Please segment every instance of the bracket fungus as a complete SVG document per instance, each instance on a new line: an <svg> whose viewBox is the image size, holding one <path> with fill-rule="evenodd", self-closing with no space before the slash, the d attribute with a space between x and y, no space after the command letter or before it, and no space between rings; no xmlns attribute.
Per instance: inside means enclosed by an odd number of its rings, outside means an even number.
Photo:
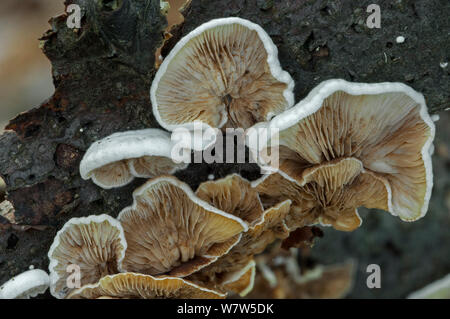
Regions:
<svg viewBox="0 0 450 319"><path fill-rule="evenodd" d="M119 222L115 219L107 215L93 215L88 217L76 218L69 220L57 234L49 250L48 255L50 262L49 266L50 274L50 288L51 294L57 298L64 298L73 288L68 287L67 282L68 278L72 273L67 271L71 266L79 267L80 284L83 285L96 283L99 279L106 275L119 272L127 247L123 229Z"/></svg>
<svg viewBox="0 0 450 319"><path fill-rule="evenodd" d="M250 226L256 223L260 220L264 210L261 202L258 193L251 188L251 184L246 180L237 174L231 174L222 179L211 181L201 183L196 191L196 195L201 199L215 207L240 218L246 222Z"/></svg>
<svg viewBox="0 0 450 319"><path fill-rule="evenodd" d="M108 189L123 186L131 182L135 177L144 178L149 178L167 174L172 174L178 170L186 168L188 164L182 163L176 163L172 160L171 153L174 144L171 140L169 133L163 131L159 129L145 129L142 130L122 132L113 134L101 140L94 142L87 151L80 164L80 173L83 179L87 179L92 178L93 182L103 188Z"/></svg>
<svg viewBox="0 0 450 319"><path fill-rule="evenodd" d="M48 289L50 280L48 275L45 271L38 269L33 269L24 272L12 278L0 287L0 299L27 299L38 295L44 293Z"/></svg>
<svg viewBox="0 0 450 319"><path fill-rule="evenodd" d="M170 131L179 127L192 128L193 122L202 122L213 128L231 127L247 128L260 121L266 121L275 115L292 106L294 102L293 92L294 82L288 73L282 70L278 58L277 48L265 31L258 25L240 18L232 17L212 20L200 26L181 39L162 63L153 81L150 92L154 115L161 126Z"/></svg>
<svg viewBox="0 0 450 319"><path fill-rule="evenodd" d="M339 230L352 231L361 225L357 207L382 209L407 221L413 221L425 215L431 194L432 174L430 153L435 129L422 95L402 83L365 84L333 79L322 83L294 107L293 80L280 66L277 48L262 27L244 19L232 17L212 20L198 27L180 40L161 64L152 83L150 97L155 118L163 128L173 132L172 136L158 128L116 133L92 144L80 163L80 175L106 189L126 185L136 177L153 178L133 192L133 204L121 211L117 219L104 215L72 219L59 231L49 252L51 294L58 298L224 298L229 291L245 296L253 289L256 271L254 256L261 253L277 239L286 239L293 230L316 224L330 225ZM188 158L174 161L174 147L203 150L212 145L222 128L247 128L247 143L252 154L262 166L271 166L273 173L251 183L237 174L201 184L195 193L184 183L169 175L187 167ZM331 277L323 277L332 291L316 291L314 284L303 289L308 293L329 296L347 289L351 281L353 264L338 270L336 286ZM308 283L304 281L294 256L282 271L272 274L270 281L282 280L292 290ZM82 274L78 288L69 288L67 268L76 264ZM285 245L311 245L314 236L303 239L299 231ZM261 153L274 150L279 156L277 163L267 163ZM215 130L208 139L202 134L205 128ZM250 143L254 137L258 137L258 144Z"/></svg>
<svg viewBox="0 0 450 319"><path fill-rule="evenodd" d="M86 285L78 289L71 292L68 298L75 299L89 299L112 298L132 298L155 299L161 298L180 299L224 299L226 295L200 286L180 278L172 277L155 277L148 275L133 273L119 273L121 274L109 275L104 277L94 284Z"/></svg>
<svg viewBox="0 0 450 319"><path fill-rule="evenodd" d="M251 183L236 174L232 174L220 180L204 182L199 187L196 192L197 196L218 208L230 214L237 216L246 222L249 228L242 236L240 242L229 252L232 254L241 249L247 255L256 254L262 252L266 246L278 238L286 238L288 235L288 229L285 223L285 219L290 209L291 201L285 200L272 207L265 210L255 189L252 188Z"/></svg>
<svg viewBox="0 0 450 319"><path fill-rule="evenodd" d="M222 210L238 217L245 221L248 225L248 231L242 234L240 241L225 255L221 257L215 262L189 277L194 281L203 283L218 289L227 289L224 285L224 278L228 278L233 277L248 265L251 261L254 255L263 252L266 247L277 239L283 239L288 237L289 231L285 223L285 219L290 210L291 200L286 200L274 206L264 210L258 194L248 181L236 174L232 174L220 180L205 182L200 185L196 193L199 197Z"/></svg>
<svg viewBox="0 0 450 319"><path fill-rule="evenodd" d="M170 176L152 179L133 192L133 205L123 209L118 217L124 229L128 246L123 263L123 271L137 272L152 275L167 274L173 276L184 277L208 265L230 250L239 240L242 232L247 230L247 225L239 218L214 207L198 198L187 185Z"/></svg>
<svg viewBox="0 0 450 319"><path fill-rule="evenodd" d="M293 107L260 126L269 129L278 128L279 132L278 140L275 146L279 148L280 159L278 173L290 181L303 185L310 170L344 159L358 160L362 163L361 176L355 176L355 181L363 178L368 188L380 188L380 182L384 184L386 189L378 193L381 208L406 221L413 221L424 216L427 210L432 188L432 165L429 151L434 137L435 127L428 113L424 98L421 94L401 83L378 83L374 84L352 83L342 80L330 80L322 83L310 92L306 98ZM383 204L387 191L389 205ZM354 202L365 202L364 197ZM272 186L273 192L280 190ZM262 145L267 145L267 138ZM367 195L365 190L362 195Z"/></svg>
<svg viewBox="0 0 450 319"><path fill-rule="evenodd" d="M331 225L336 229L346 231L352 231L361 225L361 220L357 211L358 207L376 208L388 211L391 207L389 191L389 185L384 178L364 169L361 162L354 158L344 158L308 168L303 171L301 182L296 180L288 179L277 173L266 176L254 182L253 185L260 195L263 201L269 205L273 203L288 199L292 200L291 211L286 219L287 227L292 230L302 227L316 224Z"/></svg>

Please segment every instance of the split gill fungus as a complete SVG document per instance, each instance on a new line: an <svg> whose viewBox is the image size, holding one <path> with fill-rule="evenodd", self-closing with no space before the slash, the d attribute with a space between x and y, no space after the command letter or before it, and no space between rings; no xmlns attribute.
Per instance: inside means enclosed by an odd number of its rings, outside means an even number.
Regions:
<svg viewBox="0 0 450 319"><path fill-rule="evenodd" d="M426 214L433 184L430 150L435 132L434 124L429 115L422 95L402 83L378 83L374 84L352 83L342 80L328 80L319 85L302 101L269 122L256 124L269 129L278 128L279 135L269 136L262 148L252 150L253 156L274 147L278 148L279 166L274 168L277 174L266 176L255 182L254 186L268 202L291 198L297 220L304 219L301 226L312 223L328 224L342 230L354 230L361 222L356 210L360 206L385 210L405 221L415 221ZM269 143L275 136L277 142Z"/></svg>
<svg viewBox="0 0 450 319"><path fill-rule="evenodd" d="M153 81L150 92L153 114L162 128L174 134L156 128L116 133L92 144L80 163L80 175L105 189L126 185L136 178L151 178L133 192L132 205L122 209L116 218L104 215L70 219L57 234L48 254L50 261L50 292L58 298L224 298L229 294L248 295L254 287L258 263L255 258L275 242L287 239L292 232L309 225L330 225L339 230L351 231L362 225L357 210L361 206L385 210L405 221L413 221L424 216L427 210L433 184L430 151L435 126L430 118L422 95L402 83L352 83L342 80L325 81L310 92L306 98L294 105L293 89L294 83L290 75L281 68L274 43L260 26L240 18L214 19L198 27L179 41L161 64ZM170 154L177 139L190 141L195 122L211 128L262 128L280 135L258 136L263 143L247 146L262 167L270 167L273 172L250 182L235 173L221 179L203 182L195 192L187 185L171 175L178 170L187 168L187 164L175 162ZM81 287L67 288L68 265L79 265ZM279 165L273 168L262 154L272 152L276 147L279 154ZM186 128L189 133L174 138L177 128ZM201 149L210 142L201 141Z"/></svg>

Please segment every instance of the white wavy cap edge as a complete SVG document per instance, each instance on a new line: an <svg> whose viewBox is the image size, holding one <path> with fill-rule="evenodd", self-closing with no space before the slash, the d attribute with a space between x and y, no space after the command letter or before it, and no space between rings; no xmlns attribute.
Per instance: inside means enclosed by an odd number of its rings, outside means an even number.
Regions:
<svg viewBox="0 0 450 319"><path fill-rule="evenodd" d="M73 218L66 222L66 223L57 233L48 253L49 262L50 282L50 291L53 296L59 299L65 298L65 294L60 292L55 291L56 282L60 279L57 272L55 270L58 264L58 260L53 258L53 254L55 250L60 244L60 236L70 227L74 225L83 224L88 225L92 223L102 223L108 221L112 227L116 227L119 231L119 236L123 249L120 256L117 256L118 265L119 271L122 267L122 262L125 256L125 252L127 248L127 243L125 237L123 228L119 221L112 217L103 213L102 215L92 215L87 217Z"/></svg>
<svg viewBox="0 0 450 319"><path fill-rule="evenodd" d="M126 159L137 158L145 156L162 156L170 158L173 145L174 145L170 138L170 134L159 129L144 129L138 130L115 133L100 140L93 143L88 149L80 163L80 174L82 178L86 180L91 178L91 172L96 169L109 164Z"/></svg>
<svg viewBox="0 0 450 319"><path fill-rule="evenodd" d="M320 109L324 100L337 91L342 91L351 95L370 95L399 92L405 94L417 103L420 107L420 115L422 119L430 129L430 136L421 149L421 153L425 168L427 188L424 198L424 204L421 210L420 215L412 220L404 220L411 221L422 218L427 212L433 184L433 177L431 155L431 150L435 134L435 125L429 114L425 101L424 96L410 87L402 83L396 82L368 83L355 83L340 79L332 79L322 82L317 86L301 101L291 108L274 117L271 121L258 123L248 130L252 133L246 136L247 141L254 142L257 134L258 143L249 144L250 155L254 158L260 159L257 155L267 144L271 137L270 133L275 134L288 128L294 125L306 117L314 113ZM251 128L266 129L264 133L270 132L268 136L256 132ZM253 145L258 145L257 149L250 147ZM263 167L266 163L258 163ZM394 212L393 215L398 216Z"/></svg>
<svg viewBox="0 0 450 319"><path fill-rule="evenodd" d="M156 97L156 93L160 81L167 69L170 62L185 45L193 38L205 31L221 25L235 24L239 24L244 26L251 30L256 31L263 44L267 54L267 60L272 76L279 81L287 84L287 88L284 90L283 95L288 104L287 108L291 107L294 103L294 93L293 95L294 82L289 73L283 70L278 59L278 50L269 35L265 32L263 28L256 24L245 19L234 17L214 19L201 25L189 33L179 41L164 60L157 72L151 86L150 92L150 96L154 115L159 124L166 129L171 131L179 127L184 127L191 129L194 123L201 123L201 121L192 122L176 125L165 123L162 119L159 112ZM225 117L219 127L224 126L226 119Z"/></svg>

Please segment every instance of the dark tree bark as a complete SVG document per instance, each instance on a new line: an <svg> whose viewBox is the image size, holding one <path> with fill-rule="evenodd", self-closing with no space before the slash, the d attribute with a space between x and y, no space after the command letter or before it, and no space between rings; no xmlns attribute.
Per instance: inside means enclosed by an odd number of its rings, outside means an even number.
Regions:
<svg viewBox="0 0 450 319"><path fill-rule="evenodd" d="M113 190L102 190L91 182L82 180L78 171L79 162L91 143L115 132L159 126L152 115L149 90L155 71L155 52L163 44L163 32L167 25L165 17L160 13L160 0L69 0L65 3L81 5L83 16L81 30L71 30L66 25L66 14L50 20L51 28L42 38L43 51L51 61L55 92L53 96L38 107L11 120L5 133L0 136L0 174L7 184L7 198L15 208L15 219L19 224L33 227L13 227L4 219L0 219L0 284L12 276L27 269L28 265L46 269L48 265L46 254L56 232L69 218L104 213L114 216L124 207L131 203L131 192L144 181L137 180L125 187ZM448 0L411 1L289 0L194 0L185 13L185 23L173 30L174 37L164 45L163 54L167 54L178 39L202 23L217 17L237 16L248 19L262 26L270 35L279 49L279 57L282 67L292 75L296 83L295 95L297 102L324 79L341 78L358 82L375 82L394 81L405 82L424 94L431 112L435 113L450 107L449 67L439 65L449 60L450 44L448 33L450 9ZM253 165L210 165L196 164L176 176L195 187L212 173L218 178L236 171L249 178L258 177L258 168ZM370 29L366 26L367 6L374 2L381 6L381 29ZM405 43L396 43L396 36L405 36Z"/></svg>

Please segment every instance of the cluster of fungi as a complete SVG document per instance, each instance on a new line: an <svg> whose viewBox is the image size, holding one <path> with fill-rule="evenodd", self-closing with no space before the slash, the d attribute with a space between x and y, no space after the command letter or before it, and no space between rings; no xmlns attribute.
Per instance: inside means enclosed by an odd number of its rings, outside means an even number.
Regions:
<svg viewBox="0 0 450 319"><path fill-rule="evenodd" d="M281 69L275 44L260 26L239 18L215 19L199 27L180 40L160 66L151 87L150 94L154 116L163 128L170 131L180 128L191 129L196 122L217 129L262 127L279 130L277 139L266 138L266 144L252 151L253 156L277 147L280 162L273 172L251 182L236 174L217 180L203 182L195 192L187 185L170 175L179 170L188 169L186 164L173 162L170 153L173 143L168 133L160 129L150 129L117 133L93 144L86 153L80 165L80 175L106 189L123 186L136 177L151 179L133 192L133 204L123 209L116 218L100 215L72 219L59 231L49 252L50 288L52 295L58 298L224 298L230 294L248 295L254 286L256 266L260 254L273 242L287 239L298 230L313 225L331 226L338 230L351 231L362 225L356 208L363 206L384 210L406 221L413 221L424 216L427 210L432 186L430 149L434 135L434 126L428 114L423 96L402 83L352 83L341 80L327 80L317 87L304 99L294 106L293 81L289 74ZM80 266L80 287L69 288L67 267L72 264Z"/></svg>

